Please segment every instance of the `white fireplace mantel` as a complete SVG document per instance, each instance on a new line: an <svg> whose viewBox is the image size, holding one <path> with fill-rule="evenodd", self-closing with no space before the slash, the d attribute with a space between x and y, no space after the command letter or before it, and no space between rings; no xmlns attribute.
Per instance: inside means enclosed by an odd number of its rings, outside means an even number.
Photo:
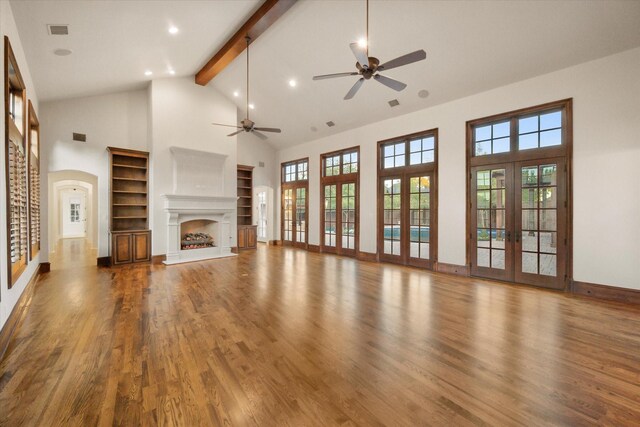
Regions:
<svg viewBox="0 0 640 427"><path fill-rule="evenodd" d="M164 201L164 210L168 213L167 230L167 247L165 264L174 264L222 257L235 256L231 251L231 219L235 212L237 197L231 197L164 194L160 196ZM216 247L184 250L181 248L180 223L198 219L210 220L218 222L217 235L213 237Z"/></svg>

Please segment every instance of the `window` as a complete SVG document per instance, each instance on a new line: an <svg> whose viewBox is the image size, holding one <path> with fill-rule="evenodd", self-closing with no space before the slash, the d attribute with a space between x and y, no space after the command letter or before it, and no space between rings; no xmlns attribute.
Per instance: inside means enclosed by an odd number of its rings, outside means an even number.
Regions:
<svg viewBox="0 0 640 427"><path fill-rule="evenodd" d="M378 254L380 260L419 267L432 268L436 260L437 250L437 203L437 129L379 142L378 189Z"/></svg>
<svg viewBox="0 0 640 427"><path fill-rule="evenodd" d="M543 114L538 114L518 119L518 146L519 150L523 150L556 146L562 144L562 111L554 111Z"/></svg>
<svg viewBox="0 0 640 427"><path fill-rule="evenodd" d="M357 209L359 178L359 146L321 155L321 166L323 173L321 177L321 209L320 213L321 225L321 251L328 252L351 256L355 256L357 251L358 235L358 213Z"/></svg>
<svg viewBox="0 0 640 427"><path fill-rule="evenodd" d="M435 159L435 139L434 135L426 135L408 138L404 141L399 142L395 141L383 145L382 154L383 159L382 166L385 169L397 168L407 166L414 166L434 163Z"/></svg>
<svg viewBox="0 0 640 427"><path fill-rule="evenodd" d="M477 127L474 129L475 147L475 156L483 155L501 153L510 151L510 122L506 121Z"/></svg>
<svg viewBox="0 0 640 427"><path fill-rule="evenodd" d="M473 147L472 151L474 156L481 156L561 146L563 142L563 110L556 108L533 113L529 112L493 121L484 121L472 126L473 140Z"/></svg>
<svg viewBox="0 0 640 427"><path fill-rule="evenodd" d="M80 214L79 210L80 208L80 204L78 203L71 203L70 206L70 222L73 223L79 223L80 221Z"/></svg>
<svg viewBox="0 0 640 427"><path fill-rule="evenodd" d="M347 150L345 151L333 154L326 154L322 155L323 173L325 177L336 176L347 174L353 174L358 172L358 157L359 153L358 150Z"/></svg>
<svg viewBox="0 0 640 427"><path fill-rule="evenodd" d="M415 139L411 140L409 144L410 148L410 159L409 164L414 165L432 163L434 160L435 144L435 140L433 136L427 136L429 137Z"/></svg>
<svg viewBox="0 0 640 427"><path fill-rule="evenodd" d="M405 166L406 154L406 142L400 142L398 143L391 143L384 146L383 151L384 162L383 163L385 169Z"/></svg>
<svg viewBox="0 0 640 427"><path fill-rule="evenodd" d="M39 140L39 123L35 111L31 102L29 100L29 147L28 151L29 161L29 179L29 205L30 253L30 260L39 252L41 239L40 232L40 183Z"/></svg>
<svg viewBox="0 0 640 427"><path fill-rule="evenodd" d="M283 182L287 182L304 181L308 180L308 160L304 160L296 161L292 162L284 163L282 167L283 178Z"/></svg>
<svg viewBox="0 0 640 427"><path fill-rule="evenodd" d="M26 132L26 94L25 85L18 68L17 62L7 36L4 40L5 58L5 104L9 106L5 111L6 130L5 135L5 153L7 165L7 176L6 185L7 199L6 226L8 230L7 249L9 256L10 267L8 271L8 287L12 287L25 269L28 262L29 226L28 217L29 195L28 181L29 153L28 141L31 132Z"/></svg>

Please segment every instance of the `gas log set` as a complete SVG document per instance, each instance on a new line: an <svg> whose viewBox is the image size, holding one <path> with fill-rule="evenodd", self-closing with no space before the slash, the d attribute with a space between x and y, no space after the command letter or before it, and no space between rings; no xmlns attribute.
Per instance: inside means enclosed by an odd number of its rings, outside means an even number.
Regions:
<svg viewBox="0 0 640 427"><path fill-rule="evenodd" d="M197 249L213 247L215 246L214 241L212 236L206 233L200 232L194 233L186 233L183 237L181 243L181 250L192 249Z"/></svg>

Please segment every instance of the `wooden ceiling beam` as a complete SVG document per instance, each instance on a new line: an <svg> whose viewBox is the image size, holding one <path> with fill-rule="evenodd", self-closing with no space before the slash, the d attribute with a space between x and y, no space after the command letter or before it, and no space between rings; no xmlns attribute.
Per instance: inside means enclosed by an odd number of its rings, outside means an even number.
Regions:
<svg viewBox="0 0 640 427"><path fill-rule="evenodd" d="M223 70L237 57L246 49L246 43L245 36L249 36L253 41L263 33L294 4L298 0L265 0L261 6L208 62L202 68L195 76L195 82L200 85L206 85L218 74Z"/></svg>

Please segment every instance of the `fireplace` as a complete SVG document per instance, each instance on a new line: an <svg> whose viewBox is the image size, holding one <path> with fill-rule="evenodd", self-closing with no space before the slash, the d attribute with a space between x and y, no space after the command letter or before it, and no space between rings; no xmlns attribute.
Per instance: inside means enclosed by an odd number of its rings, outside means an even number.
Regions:
<svg viewBox="0 0 640 427"><path fill-rule="evenodd" d="M230 171L226 164L227 155L176 147L171 147L173 166L173 194L163 194L164 209L167 214L167 244L165 265L224 257L235 256L231 251L232 233L236 211L237 197L225 196L225 174ZM235 172L235 164L231 170Z"/></svg>
<svg viewBox="0 0 640 427"><path fill-rule="evenodd" d="M167 248L165 264L172 264L224 257L235 256L231 251L231 223L237 198L233 197L196 196L164 194L163 197L165 204L164 208L168 215L167 228Z"/></svg>
<svg viewBox="0 0 640 427"><path fill-rule="evenodd" d="M217 221L205 220L192 220L183 222L180 226L181 244L181 250L188 250L209 248L216 246L214 236L217 236Z"/></svg>

